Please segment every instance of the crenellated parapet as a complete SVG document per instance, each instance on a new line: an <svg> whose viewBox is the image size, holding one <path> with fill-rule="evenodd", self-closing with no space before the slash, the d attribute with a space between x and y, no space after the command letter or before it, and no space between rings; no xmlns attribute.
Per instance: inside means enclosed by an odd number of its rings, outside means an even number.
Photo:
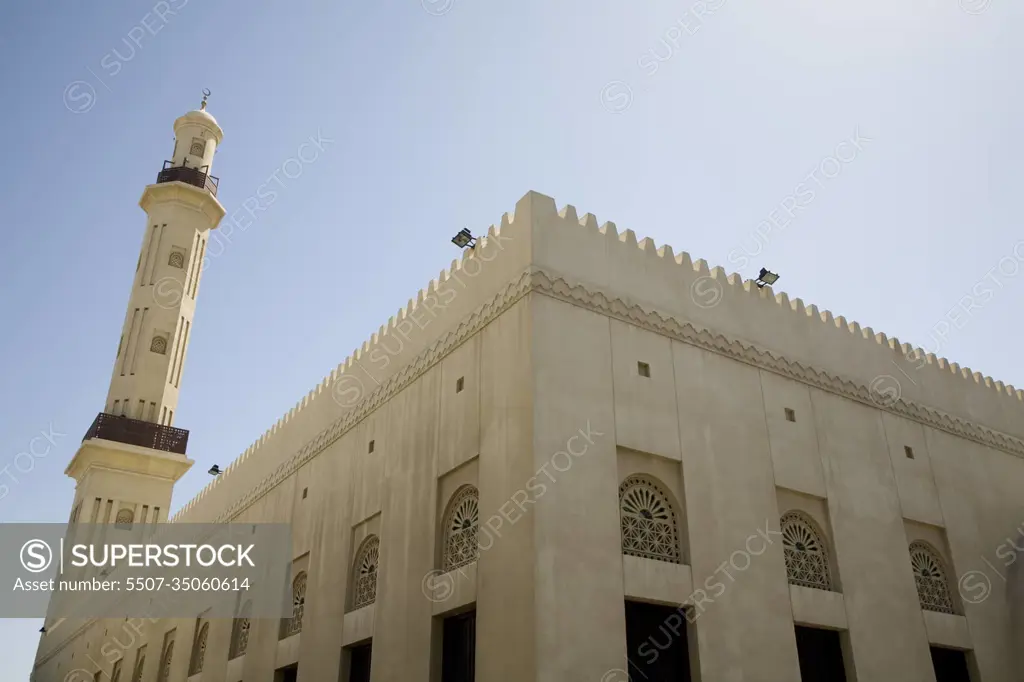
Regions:
<svg viewBox="0 0 1024 682"><path fill-rule="evenodd" d="M1022 456L1024 452L1024 392L927 353L802 301L707 264L627 230L620 233L613 222L600 223L591 213L579 217L571 204L558 211L552 198L531 191L488 234L433 280L175 515L174 521L229 520L427 370L466 339L531 291L557 297L736 359Z"/></svg>
<svg viewBox="0 0 1024 682"><path fill-rule="evenodd" d="M964 368L856 323L783 293L775 295L770 287L758 288L755 282L696 259L685 252L675 254L669 245L658 247L650 238L638 239L632 229L619 233L613 222L600 223L590 213L579 218L571 204L558 212L552 198L534 194L533 214L542 227L534 232L534 264L639 306L737 339L803 365L828 372L876 389L876 402L883 406L899 400L915 401L1018 437L1024 437L1024 392Z"/></svg>
<svg viewBox="0 0 1024 682"><path fill-rule="evenodd" d="M530 263L529 203L525 199L518 204L515 214L506 213L498 226L492 225L472 249L465 249L461 258L455 260L351 354L173 517L172 522L214 518L220 514L226 503L257 488L284 465L287 456L313 446L310 436L321 432L360 405L377 389L408 366L414 359L460 326L496 291L524 270ZM227 489L227 493L221 496L214 493Z"/></svg>

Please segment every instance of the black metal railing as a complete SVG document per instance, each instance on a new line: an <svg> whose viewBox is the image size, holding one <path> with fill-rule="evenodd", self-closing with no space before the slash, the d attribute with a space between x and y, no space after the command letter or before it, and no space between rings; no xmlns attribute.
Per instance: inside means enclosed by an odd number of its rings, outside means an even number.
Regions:
<svg viewBox="0 0 1024 682"><path fill-rule="evenodd" d="M97 438L185 455L189 433L187 430L105 413L99 413L82 440Z"/></svg>
<svg viewBox="0 0 1024 682"><path fill-rule="evenodd" d="M219 178L208 174L203 168L193 168L185 166L172 166L172 161L165 161L163 169L157 175L157 184L168 182L179 181L208 191L216 197L219 184Z"/></svg>

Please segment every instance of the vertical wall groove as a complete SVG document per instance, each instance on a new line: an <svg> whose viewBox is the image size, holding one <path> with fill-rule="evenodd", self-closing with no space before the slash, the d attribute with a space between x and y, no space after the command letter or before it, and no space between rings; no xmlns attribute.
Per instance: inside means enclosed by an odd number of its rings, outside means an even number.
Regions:
<svg viewBox="0 0 1024 682"><path fill-rule="evenodd" d="M178 364L177 375L175 381L175 388L178 388L183 366L183 359L187 345L190 328L190 321L186 320L185 325L185 330L180 350L180 357L181 359Z"/></svg>
<svg viewBox="0 0 1024 682"><path fill-rule="evenodd" d="M190 292L195 276L195 270L199 247L199 234L197 231L196 233L190 254L191 258L188 268L186 280L184 287L184 292L186 293Z"/></svg>
<svg viewBox="0 0 1024 682"><path fill-rule="evenodd" d="M175 374L177 366L179 350L181 346L181 337L184 327L184 316L181 316L176 328L174 336L174 344L171 356L172 360L167 380L167 384L172 384Z"/></svg>
<svg viewBox="0 0 1024 682"><path fill-rule="evenodd" d="M152 252L152 266L150 272L149 285L154 284L154 278L158 263L159 254L163 236L165 231L166 223L157 230L155 248Z"/></svg>
<svg viewBox="0 0 1024 682"><path fill-rule="evenodd" d="M139 308L136 308L133 313L128 331L128 336L123 355L121 359L121 366L120 375L124 376L128 357L131 349L134 336L135 322L139 312Z"/></svg>
<svg viewBox="0 0 1024 682"><path fill-rule="evenodd" d="M138 276L139 286L145 285L146 274L149 268L154 241L158 227L157 225L153 225L153 229L146 232L143 248L144 259Z"/></svg>
<svg viewBox="0 0 1024 682"><path fill-rule="evenodd" d="M205 254L206 240L201 241L200 251L197 260L197 266L193 276L192 283L191 298L194 300L196 296L199 277L201 273L201 265Z"/></svg>
<svg viewBox="0 0 1024 682"><path fill-rule="evenodd" d="M140 321L138 333L135 335L136 337L135 347L130 370L130 375L134 375L136 371L138 362L139 349L143 342L143 333L145 326L146 316L148 312L148 307L143 309Z"/></svg>

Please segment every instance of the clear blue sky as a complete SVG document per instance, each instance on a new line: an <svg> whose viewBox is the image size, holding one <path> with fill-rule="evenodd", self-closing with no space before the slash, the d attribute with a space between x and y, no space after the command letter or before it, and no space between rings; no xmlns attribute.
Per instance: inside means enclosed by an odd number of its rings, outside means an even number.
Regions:
<svg viewBox="0 0 1024 682"><path fill-rule="evenodd" d="M113 1L98 3L4 3L0 8L0 63L5 160L0 166L0 210L5 257L0 276L2 392L0 470L49 426L65 436L17 482L0 502L0 522L67 520L74 486L62 471L104 400L145 221L136 201L172 150L172 120L198 104L204 87L214 91L209 107L226 131L213 172L221 177L220 201L233 212L317 131L336 141L279 192L276 202L217 256L204 274L176 425L191 429L190 454L198 463L175 491L176 509L208 482L208 465L229 463L459 253L447 240L462 227L482 232L530 188L681 250L752 277L763 264L783 275L776 288L918 345L935 346L930 331L1004 259L993 293L941 342L940 355L1022 387L1021 337L1024 332L1024 232L1021 221L1024 4L1010 0L960 0L926 0L845 0L830 2L723 0L630 3L575 0L452 0L436 0L427 12L420 2L210 2L167 0L177 14L160 19L161 3ZM26 680L37 641L38 621L0 621L0 679ZM759 243L754 231L817 167L820 186L790 224ZM871 140L844 166L824 160L857 131ZM742 265L736 248L759 254Z"/></svg>

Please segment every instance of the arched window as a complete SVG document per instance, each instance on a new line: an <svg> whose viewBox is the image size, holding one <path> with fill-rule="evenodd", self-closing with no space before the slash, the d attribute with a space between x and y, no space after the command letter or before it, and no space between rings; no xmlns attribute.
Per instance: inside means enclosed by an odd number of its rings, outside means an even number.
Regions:
<svg viewBox="0 0 1024 682"><path fill-rule="evenodd" d="M446 572L476 561L478 557L479 503L477 489L469 484L457 490L449 504L443 522L442 570Z"/></svg>
<svg viewBox="0 0 1024 682"><path fill-rule="evenodd" d="M111 674L110 682L120 682L121 671L122 669L123 657L114 663L113 668Z"/></svg>
<svg viewBox="0 0 1024 682"><path fill-rule="evenodd" d="M619 487L622 546L623 554L674 563L682 563L676 514L669 497L660 486L645 476L629 476Z"/></svg>
<svg viewBox="0 0 1024 682"><path fill-rule="evenodd" d="M184 253L177 251L172 251L169 257L168 264L173 267L181 269L185 268L184 267Z"/></svg>
<svg viewBox="0 0 1024 682"><path fill-rule="evenodd" d="M134 513L131 509L123 508L118 513L115 520L116 527L123 529L131 529L134 519Z"/></svg>
<svg viewBox="0 0 1024 682"><path fill-rule="evenodd" d="M208 637L209 623L203 623L194 642L192 654L189 667L189 676L202 672L204 663Z"/></svg>
<svg viewBox="0 0 1024 682"><path fill-rule="evenodd" d="M292 584L293 610L292 616L289 618L282 619L281 628L280 639L284 639L301 632L305 600L307 577L306 572L302 571L297 574Z"/></svg>
<svg viewBox="0 0 1024 682"><path fill-rule="evenodd" d="M832 590L827 547L826 544L813 521L806 515L797 511L790 511L782 515L780 522L788 581L792 584L824 590Z"/></svg>
<svg viewBox="0 0 1024 682"><path fill-rule="evenodd" d="M375 535L371 535L365 539L357 553L354 565L353 592L353 609L357 609L375 602L379 559L379 538Z"/></svg>
<svg viewBox="0 0 1024 682"><path fill-rule="evenodd" d="M243 606L238 617L234 619L233 623L229 653L229 660L239 657L246 653L250 629L250 624L251 602L247 601Z"/></svg>
<svg viewBox="0 0 1024 682"><path fill-rule="evenodd" d="M161 661L161 665L158 677L158 682L169 682L170 678L170 673L173 655L174 643L172 639L167 645Z"/></svg>
<svg viewBox="0 0 1024 682"><path fill-rule="evenodd" d="M922 609L951 614L955 613L943 562L939 554L925 542L915 542L910 545L910 557L919 599Z"/></svg>
<svg viewBox="0 0 1024 682"><path fill-rule="evenodd" d="M165 337L157 335L152 338L150 351L155 353L162 354L166 354L167 348L167 340Z"/></svg>

